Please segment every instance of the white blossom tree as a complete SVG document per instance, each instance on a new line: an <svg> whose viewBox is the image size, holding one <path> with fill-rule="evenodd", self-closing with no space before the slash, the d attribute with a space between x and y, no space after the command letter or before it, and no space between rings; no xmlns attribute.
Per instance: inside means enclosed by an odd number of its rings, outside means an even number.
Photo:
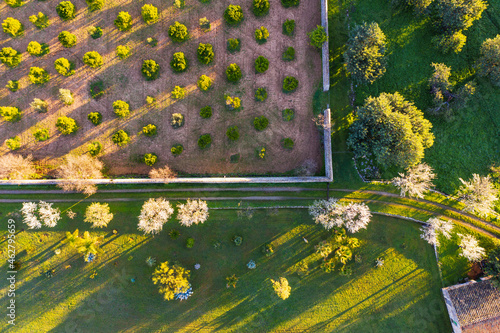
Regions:
<svg viewBox="0 0 500 333"><path fill-rule="evenodd" d="M169 202L163 198L151 198L143 204L139 218L138 229L142 231L146 234L152 233L153 234L159 233L162 230L163 226L173 214L174 210Z"/></svg>
<svg viewBox="0 0 500 333"><path fill-rule="evenodd" d="M371 214L367 205L363 203L355 203L351 202L345 205L338 203L337 199L331 198L328 200L316 200L309 208L309 212L316 224L321 224L325 229L329 230L335 227L340 227L344 226L349 232L354 233L361 229L366 228L371 219Z"/></svg>
<svg viewBox="0 0 500 333"><path fill-rule="evenodd" d="M494 213L492 208L497 198L498 193L493 184L490 176L482 177L477 174L473 174L473 178L468 181L465 181L461 178L459 178L463 185L460 188L458 194L465 206L464 211L474 211L483 216Z"/></svg>
<svg viewBox="0 0 500 333"><path fill-rule="evenodd" d="M399 173L400 177L396 177L392 179L392 184L400 189L400 196L404 197L407 193L411 197L422 198L424 197L424 193L430 190L434 186L432 182L436 177L431 167L424 163L422 163L410 168L409 168L405 174Z"/></svg>
<svg viewBox="0 0 500 333"><path fill-rule="evenodd" d="M35 202L25 202L24 201L23 206L21 209L21 213L23 217L23 222L27 224L29 229L38 229L42 227L42 224L36 215L36 213L38 206Z"/></svg>
<svg viewBox="0 0 500 333"><path fill-rule="evenodd" d="M38 211L40 218L40 219L44 224L45 226L50 227L54 227L58 224L56 223L61 219L60 210L57 208L52 208L52 203L48 203L43 201L40 201L38 205Z"/></svg>
<svg viewBox="0 0 500 333"><path fill-rule="evenodd" d="M102 228L107 226L109 222L113 219L114 215L110 211L109 205L106 203L102 204L98 203L93 203L87 207L85 213L84 222L92 223L92 228Z"/></svg>
<svg viewBox="0 0 500 333"><path fill-rule="evenodd" d="M64 181L59 185L64 191L76 191L84 193L86 195L91 195L97 192L97 186L89 180L104 178L101 171L103 167L103 163L96 158L94 158L88 155L67 155L65 163L60 166L57 173L58 177Z"/></svg>
<svg viewBox="0 0 500 333"><path fill-rule="evenodd" d="M15 180L21 180L33 178L36 174L36 170L33 164L33 160L31 154L25 158L20 155L11 154L7 154L0 157L0 179Z"/></svg>
<svg viewBox="0 0 500 333"><path fill-rule="evenodd" d="M438 234L441 234L448 239L451 237L451 232L453 228L453 223L448 220L443 220L439 218L433 217L428 220L428 225L421 227L421 238L425 240L430 244L435 246L439 246Z"/></svg>
<svg viewBox="0 0 500 333"><path fill-rule="evenodd" d="M149 173L149 177L152 179L159 179L163 181L165 183L167 183L172 179L176 178L177 174L177 173L167 166L163 166L165 167L154 169L152 169Z"/></svg>
<svg viewBox="0 0 500 333"><path fill-rule="evenodd" d="M23 208L22 206L21 211L23 218L23 222L27 224L29 229L38 229L42 227L42 224L48 227L55 227L60 219L61 219L60 210L56 208L52 208L52 203L47 203L41 200L38 205L34 202L27 202L23 203Z"/></svg>
<svg viewBox="0 0 500 333"><path fill-rule="evenodd" d="M331 198L328 200L318 200L313 203L309 208L309 213L313 218L314 222L317 224L321 224L325 229L329 230L335 227L339 227L343 225L342 214L342 207L335 198Z"/></svg>
<svg viewBox="0 0 500 333"><path fill-rule="evenodd" d="M342 218L345 228L351 233L355 233L362 229L366 229L368 224L371 220L372 215L367 205L363 203L355 203L351 202L346 205L342 206Z"/></svg>
<svg viewBox="0 0 500 333"><path fill-rule="evenodd" d="M205 222L208 218L209 214L208 209L207 202L199 199L197 200L192 200L188 199L186 203L177 205L178 211L177 218L181 225L188 227L193 224L197 224Z"/></svg>
<svg viewBox="0 0 500 333"><path fill-rule="evenodd" d="M476 238L471 235L466 235L458 234L460 241L461 252L459 255L464 257L471 262L477 262L481 260L485 257L485 252L484 248L480 247Z"/></svg>

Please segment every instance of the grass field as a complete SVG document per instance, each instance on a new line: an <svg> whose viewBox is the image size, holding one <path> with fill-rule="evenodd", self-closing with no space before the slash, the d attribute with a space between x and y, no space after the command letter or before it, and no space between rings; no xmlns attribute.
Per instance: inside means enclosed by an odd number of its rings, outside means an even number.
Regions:
<svg viewBox="0 0 500 333"><path fill-rule="evenodd" d="M369 227L356 235L363 244L355 253L361 256L361 263L350 263L353 273L350 277L335 272L328 274L320 270L318 257L314 253L314 246L329 233L313 224L306 210L258 210L251 219L232 210L211 210L209 219L205 224L183 229L174 221L169 222L162 233L154 237L145 237L137 233L136 225L141 203L110 203L115 218L105 231L93 231L105 235L103 253L94 264L84 264L82 257L60 243L66 230L88 229L82 221L83 203L73 208L78 215L73 221L65 217L54 230L22 231L17 234L19 260L22 266L18 274L16 302L20 317L12 332L41 331L63 332L76 330L97 332L114 331L139 332L158 331L189 331L256 332L266 331L363 332L442 332L451 329L440 293L441 284L432 248L419 237L419 225L395 219L375 217ZM187 301L164 302L149 278L153 270L144 263L148 256L156 257L160 263L166 260L175 261L192 270L191 277L194 293ZM293 289L290 298L283 302L274 296L269 279L285 275ZM309 274L305 276L296 275L294 265L303 260L309 262ZM225 277L234 273L240 278L236 289L226 289ZM21 205L0 205L2 223L6 223L7 215ZM261 252L261 246L271 241L277 252L267 259ZM177 228L182 235L176 240L169 239L168 230ZM243 237L242 247L236 247L230 240L235 234ZM185 249L185 241L189 236L195 239L195 248ZM375 258L384 257L385 265L379 269L374 267ZM256 270L248 270L245 265L251 258L257 262ZM5 281L1 286L2 306L7 302ZM55 275L49 279L42 273L55 268ZM217 250L211 245L217 240L223 247ZM2 246L2 261L6 258L5 244ZM18 232L24 227L16 217ZM55 248L62 248L62 254L54 255ZM199 270L192 269L195 263L202 264ZM2 321L0 330L6 330L6 322ZM116 236L110 232L111 228L119 230ZM309 239L307 245L301 238ZM68 205L57 205L64 209Z"/></svg>
<svg viewBox="0 0 500 333"><path fill-rule="evenodd" d="M351 25L367 22L377 22L387 37L387 53L388 64L386 74L372 85L354 87L356 95L355 107L361 105L367 96L377 96L382 92L393 93L398 91L406 98L413 101L418 108L425 112L425 117L432 122L435 139L434 146L427 150L424 161L430 164L438 175L436 185L442 191L452 193L460 186L459 177L466 179L470 177L472 173L487 174L491 165L500 162L500 139L497 134L500 130L500 88L492 86L487 79L477 78L475 64L479 56L479 48L485 39L495 37L500 31L500 2L496 0L487 1L489 5L479 20L465 32L468 41L462 52L445 55L431 45L430 40L435 33L429 19L416 17L410 12L404 12L391 8L390 2L381 0L353 1L329 1L331 59L331 105L334 119L339 127L333 138L334 151L342 152L346 150L345 141L348 132L344 129L351 119L350 115L352 110L349 104L350 83L342 66L343 60L342 56L347 38L347 22L346 13L348 9ZM431 97L427 83L432 71L431 63L444 63L452 68L452 80L461 84L475 78L478 83L478 91L470 102L468 107L454 114L454 118L448 122L428 114L427 110L431 105ZM339 168L334 178L340 181L351 181L355 172L352 167L351 154L339 153L333 155ZM382 176L390 179L395 173L388 172Z"/></svg>

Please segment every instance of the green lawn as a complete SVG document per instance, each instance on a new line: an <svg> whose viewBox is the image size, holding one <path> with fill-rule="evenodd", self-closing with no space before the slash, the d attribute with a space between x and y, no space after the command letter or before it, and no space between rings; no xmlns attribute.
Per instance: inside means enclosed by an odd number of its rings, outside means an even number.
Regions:
<svg viewBox="0 0 500 333"><path fill-rule="evenodd" d="M430 39L435 34L429 19L416 17L411 13L392 9L389 1L382 0L350 1L332 1L329 4L331 59L331 105L335 122L339 125L348 123L351 108L347 97L350 90L350 84L342 67L343 59L342 55L347 37L346 9L349 9L351 24L376 21L387 36L387 56L388 62L386 74L372 85L356 87L356 105L361 105L366 97L379 95L384 92L393 93L398 91L406 98L415 102L416 106L425 112L427 118L432 122L435 139L434 146L426 151L425 161L434 168L438 176L435 183L439 189L451 194L460 186L459 177L466 179L473 173L487 174L491 164L500 162L500 138L498 134L500 127L500 88L492 86L488 80L476 77L475 63L479 56L479 48L485 39L494 37L500 33L500 0L489 0L487 9L479 20L465 32L467 43L462 52L445 55L431 46ZM461 83L474 78L478 81L478 90L467 108L455 113L454 119L448 122L428 114L427 110L432 105L427 81L432 72L431 63L444 63L452 68L452 80ZM333 176L337 181L349 181L355 172L349 159L343 153L333 154L335 163L343 167ZM334 151L344 151L347 131L343 129L335 133L332 140ZM386 172L382 177L389 178L394 177L394 172Z"/></svg>
<svg viewBox="0 0 500 333"><path fill-rule="evenodd" d="M328 232L313 224L306 210L257 210L251 219L239 216L235 210L211 210L209 219L204 225L182 228L173 220L166 225L163 232L153 238L138 234L136 227L141 202L109 204L116 217L105 231L93 231L105 235L104 253L95 264L84 264L82 257L60 243L66 230L88 229L82 221L83 203L72 208L78 215L73 221L65 217L56 228L17 233L19 260L22 264L18 277L16 298L18 321L11 331L19 332L40 331L64 332L79 329L85 332L124 331L134 332L216 330L224 332L300 331L371 332L442 332L451 330L440 292L441 283L432 247L419 238L419 225L401 220L375 217L369 227L356 235L363 244L355 253L361 256L361 263L351 263L352 276L343 276L336 272L327 274L320 270L318 257L314 253L314 245L328 236ZM187 301L164 302L150 279L152 271L144 262L149 255L160 261L176 261L192 270L191 277L194 293ZM290 298L283 301L274 296L269 279L285 276L293 289ZM295 273L294 265L303 260L309 263L309 274L301 277ZM1 221L5 226L8 214L21 205L0 205ZM271 258L266 258L260 251L265 242L272 242L277 250ZM240 278L236 289L226 289L225 277L234 273ZM169 238L168 230L177 228L182 234L176 241ZM237 248L230 240L235 235L243 236L243 245ZM4 281L0 290L2 308L7 303ZM194 249L185 249L185 241L189 236L195 239ZM256 270L248 270L245 265L252 258L258 263ZM385 265L379 269L374 267L375 258L384 257ZM47 278L42 274L49 269L55 269L55 277ZM1 255L6 263L6 244L4 240ZM215 249L212 244L219 240L223 248ZM25 227L16 217L18 231ZM6 330L6 321L1 321L0 330ZM55 248L62 248L62 254L54 255ZM199 270L192 269L195 263L202 264ZM117 236L111 233L112 228L118 230ZM0 237L7 233L3 227ZM301 238L309 239L307 245ZM63 209L69 205L57 205ZM98 274L90 279L93 272Z"/></svg>

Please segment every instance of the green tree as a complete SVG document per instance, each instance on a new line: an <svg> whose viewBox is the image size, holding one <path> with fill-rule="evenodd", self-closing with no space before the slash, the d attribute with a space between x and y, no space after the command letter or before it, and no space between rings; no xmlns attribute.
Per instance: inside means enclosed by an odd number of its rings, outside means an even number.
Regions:
<svg viewBox="0 0 500 333"><path fill-rule="evenodd" d="M55 59L54 66L55 68L58 73L62 75L67 77L75 74L75 64L67 59L65 58L60 58L56 60Z"/></svg>
<svg viewBox="0 0 500 333"><path fill-rule="evenodd" d="M317 28L308 33L308 37L310 38L310 44L315 47L319 49L322 48L323 44L327 41L328 37L326 32L323 26L318 25Z"/></svg>
<svg viewBox="0 0 500 333"><path fill-rule="evenodd" d="M120 118L124 118L130 115L130 104L122 100L117 100L113 102L113 109L116 116Z"/></svg>
<svg viewBox="0 0 500 333"><path fill-rule="evenodd" d="M74 133L78 128L78 127L75 120L69 117L65 116L61 117L59 117L56 122L56 128L64 135L68 135Z"/></svg>
<svg viewBox="0 0 500 333"><path fill-rule="evenodd" d="M63 46L67 48L70 48L76 45L77 41L76 35L73 34L67 31L63 31L58 35L58 39Z"/></svg>
<svg viewBox="0 0 500 333"><path fill-rule="evenodd" d="M293 36L295 31L295 21L290 19L286 19L288 20L285 20L282 26L283 32L283 34L290 36Z"/></svg>
<svg viewBox="0 0 500 333"><path fill-rule="evenodd" d="M282 6L286 8L292 7L296 7L299 6L300 0L281 0Z"/></svg>
<svg viewBox="0 0 500 333"><path fill-rule="evenodd" d="M18 107L0 107L0 116L2 116L4 120L4 121L15 122L20 120L22 114Z"/></svg>
<svg viewBox="0 0 500 333"><path fill-rule="evenodd" d="M149 166L153 166L157 161L158 160L158 156L156 154L152 153L148 153L144 155L143 160L145 164Z"/></svg>
<svg viewBox="0 0 500 333"><path fill-rule="evenodd" d="M86 2L90 11L94 11L102 9L104 5L104 0L86 0Z"/></svg>
<svg viewBox="0 0 500 333"><path fill-rule="evenodd" d="M485 265L484 266L484 270L486 274L493 277L490 281L498 288L500 288L500 247L496 247L495 249L491 250L488 254Z"/></svg>
<svg viewBox="0 0 500 333"><path fill-rule="evenodd" d="M269 13L270 5L269 0L253 0L253 4L252 9L253 13L257 16L263 16Z"/></svg>
<svg viewBox="0 0 500 333"><path fill-rule="evenodd" d="M385 73L386 60L384 56L385 52L386 38L384 34L377 23L364 24L355 26L349 35L349 38L346 45L348 47L344 53L344 58L347 71L351 74L354 80L360 83L372 83L379 78Z"/></svg>
<svg viewBox="0 0 500 333"><path fill-rule="evenodd" d="M211 87L212 83L212 79L209 77L205 75L201 75L197 82L198 86L202 91L206 91Z"/></svg>
<svg viewBox="0 0 500 333"><path fill-rule="evenodd" d="M175 23L169 27L169 28L168 32L171 39L175 42L183 42L187 40L189 36L188 30L186 26L176 21L175 22Z"/></svg>
<svg viewBox="0 0 500 333"><path fill-rule="evenodd" d="M224 13L224 18L227 24L229 25L233 25L233 26L237 25L242 21L244 17L243 12L240 6L238 5L229 5L226 9Z"/></svg>
<svg viewBox="0 0 500 333"><path fill-rule="evenodd" d="M114 21L115 26L121 31L129 31L132 26L132 21L133 21L131 16L128 12L122 11L117 15L117 17Z"/></svg>
<svg viewBox="0 0 500 333"><path fill-rule="evenodd" d="M17 67L20 64L22 56L21 53L10 47L5 47L1 49L0 54L0 61L7 66L11 68Z"/></svg>
<svg viewBox="0 0 500 333"><path fill-rule="evenodd" d="M35 56L42 56L49 53L49 48L48 44L44 43L41 44L35 41L31 41L28 45L27 47L27 51L30 55Z"/></svg>
<svg viewBox="0 0 500 333"><path fill-rule="evenodd" d="M226 132L227 137L231 140L234 141L238 140L240 135L239 132L239 130L237 126L232 126L228 128Z"/></svg>
<svg viewBox="0 0 500 333"><path fill-rule="evenodd" d="M57 14L59 15L61 19L66 20L70 20L74 18L75 18L75 14L76 10L75 6L69 1L62 1L57 5L56 10Z"/></svg>
<svg viewBox="0 0 500 333"><path fill-rule="evenodd" d="M12 92L15 92L19 89L20 85L18 80L9 80L6 86L4 86Z"/></svg>
<svg viewBox="0 0 500 333"><path fill-rule="evenodd" d="M262 56L258 56L255 61L255 68L256 72L261 73L263 73L268 70L269 66L269 60L266 58Z"/></svg>
<svg viewBox="0 0 500 333"><path fill-rule="evenodd" d="M3 22L2 25L3 31L7 34L11 35L13 37L18 37L23 35L24 33L23 26L20 21L11 17L7 17Z"/></svg>
<svg viewBox="0 0 500 333"><path fill-rule="evenodd" d="M255 37L256 41L260 44L262 44L266 42L270 35L268 29L263 26L260 26L262 27L256 29L255 32Z"/></svg>
<svg viewBox="0 0 500 333"><path fill-rule="evenodd" d="M267 128L269 124L269 120L264 116L258 116L260 117L255 117L253 123L256 130L261 131Z"/></svg>
<svg viewBox="0 0 500 333"><path fill-rule="evenodd" d="M500 35L498 35L494 38L485 40L482 45L480 50L481 56L478 61L480 69L479 73L481 76L485 76L489 78L494 85L500 86Z"/></svg>
<svg viewBox="0 0 500 333"><path fill-rule="evenodd" d="M159 293L162 294L165 300L173 300L176 293L182 292L186 292L189 288L190 284L188 280L191 272L178 265L174 264L172 265L167 261L160 264L155 270L152 276L152 280L155 285L159 284Z"/></svg>
<svg viewBox="0 0 500 333"><path fill-rule="evenodd" d="M147 136L153 136L157 134L157 129L156 125L152 124L149 124L144 127L143 128L143 134Z"/></svg>
<svg viewBox="0 0 500 333"><path fill-rule="evenodd" d="M123 60L124 59L128 58L130 55L130 49L128 46L118 45L116 49L116 53L117 57L118 57Z"/></svg>
<svg viewBox="0 0 500 333"><path fill-rule="evenodd" d="M50 21L47 15L46 15L41 12L39 12L35 15L33 15L29 16L29 21L35 25L38 29L42 29L46 28L50 25Z"/></svg>
<svg viewBox="0 0 500 333"><path fill-rule="evenodd" d="M212 138L210 134L204 134L200 136L197 143L198 143L198 146L202 149L208 148L210 145L212 141Z"/></svg>
<svg viewBox="0 0 500 333"><path fill-rule="evenodd" d="M431 131L432 124L423 117L423 113L410 102L405 100L398 92L391 94L384 93L377 97L368 97L363 106L357 108L357 118L351 126L348 141L348 145L357 157L364 156L373 157L377 163L384 167L397 166L405 169L419 163L424 156L424 150L432 146L434 141L434 136Z"/></svg>
<svg viewBox="0 0 500 333"><path fill-rule="evenodd" d="M119 130L112 135L112 141L116 144L121 147L127 145L130 141L131 140L128 134L128 133L123 130Z"/></svg>
<svg viewBox="0 0 500 333"><path fill-rule="evenodd" d="M143 19L146 24L152 24L157 22L159 17L158 14L158 9L154 6L150 4L145 4L141 9L141 14Z"/></svg>
<svg viewBox="0 0 500 333"><path fill-rule="evenodd" d="M465 30L472 26L473 22L481 17L482 13L487 7L487 2L480 0L437 0L437 15L438 19L436 24L447 33L452 33L458 31Z"/></svg>
<svg viewBox="0 0 500 333"><path fill-rule="evenodd" d="M241 79L242 75L241 69L240 68L237 64L233 63L229 65L226 70L226 74L228 81L233 82L237 82Z"/></svg>
<svg viewBox="0 0 500 333"><path fill-rule="evenodd" d="M94 51L90 51L85 53L83 58L83 62L87 65L92 68L97 68L103 65L103 60L101 56L98 52Z"/></svg>
<svg viewBox="0 0 500 333"><path fill-rule="evenodd" d="M145 78L149 81L154 80L158 78L160 69L160 65L153 60L146 60L143 62L142 69L142 73Z"/></svg>
<svg viewBox="0 0 500 333"><path fill-rule="evenodd" d="M100 124L102 121L102 114L98 112L90 112L87 117L90 122L96 126Z"/></svg>
<svg viewBox="0 0 500 333"><path fill-rule="evenodd" d="M28 77L33 84L42 85L50 80L50 75L45 69L38 67L31 67L30 70Z"/></svg>
<svg viewBox="0 0 500 333"><path fill-rule="evenodd" d="M172 69L177 72L183 72L187 69L188 65L187 60L183 52L177 52L173 54L173 57L170 63Z"/></svg>
<svg viewBox="0 0 500 333"><path fill-rule="evenodd" d="M212 45L208 43L206 44L200 43L197 50L197 55L198 59L201 63L206 65L210 64L213 60L215 55L213 50L213 46Z"/></svg>

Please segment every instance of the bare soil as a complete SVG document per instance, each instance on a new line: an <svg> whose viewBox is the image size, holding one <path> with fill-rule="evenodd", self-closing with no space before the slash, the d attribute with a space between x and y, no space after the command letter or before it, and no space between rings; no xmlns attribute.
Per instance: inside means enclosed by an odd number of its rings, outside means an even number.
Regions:
<svg viewBox="0 0 500 333"><path fill-rule="evenodd" d="M18 106L23 112L23 119L16 123L7 123L0 119L0 143L15 135L21 136L22 146L18 152L24 155L30 154L50 165L57 165L62 157L69 153L85 154L89 142L100 141L104 147L103 159L111 175L146 174L151 168L141 162L141 156L147 153L155 153L160 157L156 166L168 165L180 172L195 174L250 173L281 173L297 168L306 162L319 170L323 164L319 133L312 121L312 98L321 81L321 54L308 44L307 32L320 25L320 0L303 0L298 8L284 9L278 0L272 0L270 14L257 19L251 11L251 1L214 1L205 5L196 0L187 0L185 8L181 10L174 8L171 1L107 1L103 10L90 13L84 0L73 0L79 12L74 20L64 22L57 16L55 8L59 1L30 1L20 8L10 8L3 1L0 7L0 17L13 17L21 21L25 28L25 36L14 39L0 32L0 48L9 46L24 53L21 65L12 70L0 64L0 106ZM242 5L245 19L238 27L228 27L223 20L223 12L230 3ZM80 127L75 135L61 136L55 127L56 119L63 114L74 118ZM186 24L190 33L190 40L180 44L171 42L167 28L176 21ZM140 72L142 61L151 58L161 65L161 75L156 81L145 81ZM50 71L51 81L40 88L30 83L27 75L31 66L38 66ZM195 56L198 43L212 43L215 51L215 61L207 66L200 64ZM142 21L140 7L146 3L151 3L159 9L161 18L158 23L148 26ZM60 76L54 68L54 61L62 56L76 63L76 74L70 77ZM120 11L128 11L134 19L133 28L128 32L119 32L112 23ZM189 62L189 70L179 74L171 70L170 61L174 52L184 52ZM50 44L50 53L42 57L33 57L26 52L27 44L33 40ZM28 17L40 11L50 16L52 25L44 30L38 30L29 22ZM89 51L97 51L104 57L104 65L97 70L83 64L83 55ZM125 119L118 119L113 113L112 102L119 99L127 101L131 107L131 116ZM226 81L225 70L230 63L237 63L243 71L243 78L237 85ZM60 45L56 36L65 29L77 35L78 44L68 50ZM111 141L112 133L120 129L126 130L132 138L130 145L120 148ZM282 81L287 74L299 78L299 88L291 94L282 93ZM237 113L225 108L224 94L241 97L243 109ZM102 79L107 93L97 101L90 97L90 83ZM261 54L270 60L269 70L261 75L254 72L254 61ZM75 103L68 107L58 100L59 88L71 89L75 97ZM42 114L35 112L29 104L36 97L49 101L49 112ZM195 83L202 74L210 76L214 81L211 91L201 92ZM263 25L270 31L270 39L260 46L255 40L254 30ZM38 127L50 128L51 138L44 142L35 142L32 133ZM253 128L253 118L264 114L270 121L269 127L260 133ZM294 19L296 23L295 37L282 35L282 24L285 19ZM129 45L132 49L132 56L124 61L116 57L115 50L118 45ZM196 145L199 135L210 132L213 139L212 145L203 151ZM226 50L227 38L241 38L241 52L231 54ZM227 128L234 125L240 128L240 140L230 143L225 134ZM185 118L184 127L173 129L170 122L172 113L182 113ZM182 101L169 97L175 85L186 87L188 92ZM97 110L103 114L103 123L95 126L87 120L87 114ZM150 123L158 127L158 135L150 139L142 134L142 127ZM291 62L281 60L283 50L292 45L296 51L296 60ZM255 102L254 91L260 87L267 88L269 98L264 102ZM104 31L103 37L93 40L86 30L91 26L101 26ZM282 121L281 110L292 107L295 111L295 119L290 122ZM19 80L22 88L14 94L5 88L8 80ZM198 21L205 16L211 21L211 32L201 32ZM286 136L296 141L294 149L289 151L282 148L280 142ZM214 115L207 120L199 116L200 109L207 105L212 106ZM178 158L171 155L170 148L175 144L183 144L184 151ZM266 158L261 160L255 151L262 146L266 147ZM145 42L148 37L155 37L159 44L153 48ZM147 95L157 98L156 106L146 105ZM234 154L240 154L239 163L231 163L229 157ZM0 148L0 154L9 153L4 143Z"/></svg>

